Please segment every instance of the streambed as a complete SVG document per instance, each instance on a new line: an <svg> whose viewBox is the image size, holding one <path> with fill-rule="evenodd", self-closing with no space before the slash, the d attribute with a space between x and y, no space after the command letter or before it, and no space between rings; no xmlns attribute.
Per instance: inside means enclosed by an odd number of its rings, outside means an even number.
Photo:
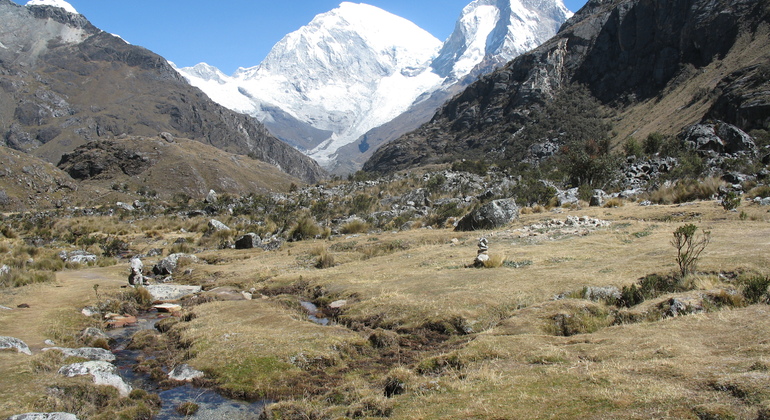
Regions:
<svg viewBox="0 0 770 420"><path fill-rule="evenodd" d="M216 420L221 419L245 420L258 418L267 402L261 401L252 403L227 398L210 389L197 387L188 383L167 390L163 389L147 375L135 372L134 369L143 355L140 350L131 350L127 349L132 337L136 332L155 328L155 323L169 316L153 310L139 315L137 323L121 328L110 330L108 334L114 341L112 350L116 357L115 364L124 380L136 389L142 389L160 396L162 404L160 411L155 420L182 419ZM175 409L183 402L193 402L200 407L194 415L185 416L178 413Z"/></svg>

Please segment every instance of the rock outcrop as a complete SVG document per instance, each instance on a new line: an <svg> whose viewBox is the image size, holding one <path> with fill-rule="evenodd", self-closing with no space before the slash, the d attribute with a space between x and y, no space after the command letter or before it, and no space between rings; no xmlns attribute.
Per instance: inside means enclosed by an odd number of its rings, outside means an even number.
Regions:
<svg viewBox="0 0 770 420"><path fill-rule="evenodd" d="M469 231L487 229L493 229L502 227L519 218L519 208L513 199L502 199L490 202L471 212L462 218L457 224L455 231Z"/></svg>
<svg viewBox="0 0 770 420"><path fill-rule="evenodd" d="M563 25L556 36L539 47L515 59L502 68L474 83L443 106L429 123L378 150L364 166L366 172L388 173L416 166L454 161L465 158L482 159L487 162L498 160L522 160L528 156L515 149L529 149L527 142L561 144L584 128L573 123L551 126L555 114L541 115L540 111L576 85L583 85L590 96L627 119L643 119L651 110L640 105L652 98L663 99L668 92L691 83L697 85L686 90L694 99L675 105L689 112L670 112L655 120L656 127L666 122L673 134L704 117L717 117L744 130L767 127L770 111L767 89L766 65L758 66L757 61L765 62L770 54L764 35L758 33L762 22L766 22L770 11L763 3L750 0L592 0ZM713 70L709 64L731 55L730 68ZM717 87L704 87L698 78L705 74L719 82ZM739 39L753 43L751 47L733 48ZM741 55L750 48L763 59ZM702 101L713 101L711 111ZM575 121L575 114L564 119Z"/></svg>

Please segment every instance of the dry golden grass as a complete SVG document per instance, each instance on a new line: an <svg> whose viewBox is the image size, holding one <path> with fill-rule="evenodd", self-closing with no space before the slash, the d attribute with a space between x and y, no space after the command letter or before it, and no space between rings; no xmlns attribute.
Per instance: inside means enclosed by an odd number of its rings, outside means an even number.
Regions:
<svg viewBox="0 0 770 420"><path fill-rule="evenodd" d="M172 327L189 348L190 364L202 370L226 392L243 396L268 396L286 401L276 411L334 416L389 414L391 418L691 418L723 411L737 418L754 419L761 404L770 398L761 381L770 365L768 306L763 304L662 320L659 315L645 317L672 296L660 296L628 310L642 323L611 326L613 307L578 299L552 300L555 295L578 291L587 286L626 286L651 273L669 274L676 271L675 251L670 244L673 230L687 222L712 232L712 241L702 255L697 274L685 280L696 290L676 296L692 297L737 287L716 273L742 270L768 276L770 263L770 215L765 207L742 205L749 218L725 211L716 200L678 205L642 207L632 203L616 208L558 209L554 212L523 214L519 222L499 231L457 233L447 229L419 229L288 243L280 251L244 250L212 250L199 253L190 279L210 287L226 285L259 290L252 301L209 302L190 308L197 318ZM21 337L37 350L51 333L64 338L76 325L47 323L48 317L66 319L94 299L93 284L99 282L103 294L125 282L126 264L115 267L61 272L57 284L28 286L0 295L0 305L13 306L26 301L39 310L0 312L0 334ZM30 406L44 385L31 380L27 362L13 354L1 353L0 362L7 375L0 378L0 416L13 414L11 404ZM613 222L610 227L573 234L546 229L525 235L518 228L554 218L564 220L568 215L593 217ZM337 315L340 325L322 326L310 322L298 303L300 298L314 300L321 308L334 300L348 300ZM126 230L136 250L158 247L178 235L174 229L148 225ZM486 269L465 268L475 257L479 236L488 237L491 255L504 255L506 261L523 262ZM336 265L320 271L314 267L315 257L333 252ZM404 390L384 400L384 389L397 382ZM163 235L144 235L149 227ZM187 234L194 241L203 233Z"/></svg>

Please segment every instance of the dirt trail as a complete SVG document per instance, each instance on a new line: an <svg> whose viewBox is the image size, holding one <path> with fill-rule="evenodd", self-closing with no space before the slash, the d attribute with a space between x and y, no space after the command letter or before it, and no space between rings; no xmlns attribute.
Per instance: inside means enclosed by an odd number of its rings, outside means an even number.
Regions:
<svg viewBox="0 0 770 420"><path fill-rule="evenodd" d="M12 290L0 295L0 304L13 310L0 309L0 336L10 336L18 338L27 343L33 351L45 347L44 340L51 338L50 333L51 328L64 314L80 312L83 307L95 301L94 285L99 284L98 292L102 295L112 294L127 283L127 269L125 265L97 268L58 272L55 283L33 285ZM29 308L16 308L21 304L28 304Z"/></svg>

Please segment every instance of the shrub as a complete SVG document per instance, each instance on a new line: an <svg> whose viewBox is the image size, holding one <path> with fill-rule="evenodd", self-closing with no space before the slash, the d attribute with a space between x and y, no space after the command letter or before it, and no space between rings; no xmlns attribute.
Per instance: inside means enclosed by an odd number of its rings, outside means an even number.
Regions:
<svg viewBox="0 0 770 420"><path fill-rule="evenodd" d="M483 265L485 269L486 268L497 268L502 267L505 261L505 257L501 255L491 255L488 260L484 261Z"/></svg>
<svg viewBox="0 0 770 420"><path fill-rule="evenodd" d="M623 149L625 156L631 156L642 157L643 153L642 147L636 139L630 136L623 145Z"/></svg>
<svg viewBox="0 0 770 420"><path fill-rule="evenodd" d="M739 195L732 191L729 191L722 199L721 204L725 211L729 211L733 210L740 206L741 198Z"/></svg>
<svg viewBox="0 0 770 420"><path fill-rule="evenodd" d="M335 264L335 260L334 256L325 249L319 253L315 267L321 269L333 267Z"/></svg>
<svg viewBox="0 0 770 420"><path fill-rule="evenodd" d="M697 228L694 224L688 224L679 227L673 234L674 238L672 239L671 243L677 251L677 255L676 260L679 267L681 278L685 277L694 270L700 255L703 251L710 241L710 231L702 231L701 235L698 235Z"/></svg>
<svg viewBox="0 0 770 420"><path fill-rule="evenodd" d="M770 292L768 289L770 286L770 277L766 277L758 275L739 279L739 283L743 285L743 295L749 303L770 303Z"/></svg>
<svg viewBox="0 0 770 420"><path fill-rule="evenodd" d="M659 151L666 140L665 136L657 132L653 132L655 133L650 133L644 141L642 146L645 153L649 155L655 155Z"/></svg>
<svg viewBox="0 0 770 420"><path fill-rule="evenodd" d="M315 238L317 236L321 233L321 229L310 216L306 216L301 218L289 233L289 240L294 241L298 241Z"/></svg>
<svg viewBox="0 0 770 420"><path fill-rule="evenodd" d="M366 232L369 230L369 225L362 220L358 219L354 219L341 227L340 230L343 234L354 234Z"/></svg>

